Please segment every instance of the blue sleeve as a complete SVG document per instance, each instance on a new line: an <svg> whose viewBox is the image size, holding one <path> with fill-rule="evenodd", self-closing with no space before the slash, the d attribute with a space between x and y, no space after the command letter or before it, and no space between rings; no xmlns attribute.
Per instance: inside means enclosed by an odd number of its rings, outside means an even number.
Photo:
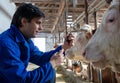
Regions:
<svg viewBox="0 0 120 83"><path fill-rule="evenodd" d="M36 69L32 71L27 71L25 66L26 65L24 64L28 62L24 62L20 60L20 50L17 49L17 46L15 46L12 44L10 43L12 42L8 42L5 44L6 43L1 43L0 46L0 82L3 83L45 83L43 82L48 81L48 79L52 78L53 74L53 72L52 65L49 63L47 63Z"/></svg>
<svg viewBox="0 0 120 83"><path fill-rule="evenodd" d="M49 80L51 79L49 78L53 78L54 74L54 69L52 67L51 63L47 63L38 68L33 71L28 72L26 78L26 83L44 83Z"/></svg>
<svg viewBox="0 0 120 83"><path fill-rule="evenodd" d="M34 45L32 42L30 46L32 47L30 47L31 49L31 54L30 52L31 56L30 54L31 58L30 56L30 62L34 63L35 64L40 66L44 64L45 64L50 61L51 56L57 52L59 52L62 48L62 46L60 46L54 50L52 50L48 52L42 52L35 46Z"/></svg>

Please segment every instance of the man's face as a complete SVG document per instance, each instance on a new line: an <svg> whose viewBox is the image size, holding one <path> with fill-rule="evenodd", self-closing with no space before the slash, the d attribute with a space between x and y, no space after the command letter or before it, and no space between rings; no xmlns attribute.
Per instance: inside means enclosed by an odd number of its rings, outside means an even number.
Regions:
<svg viewBox="0 0 120 83"><path fill-rule="evenodd" d="M26 38L32 38L36 36L38 32L40 32L41 29L42 31L42 18L38 17L34 18L30 21L32 22L29 22L25 19L22 20L22 28L21 26L20 30Z"/></svg>

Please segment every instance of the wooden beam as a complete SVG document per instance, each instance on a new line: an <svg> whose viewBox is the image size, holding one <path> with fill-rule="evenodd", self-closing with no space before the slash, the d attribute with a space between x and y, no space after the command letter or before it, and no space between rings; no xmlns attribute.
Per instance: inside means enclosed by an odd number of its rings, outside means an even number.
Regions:
<svg viewBox="0 0 120 83"><path fill-rule="evenodd" d="M103 7L105 6L106 2L103 0L99 1L99 3L95 5L93 3L94 3L99 0L96 0L88 7L88 13L90 17L92 15L94 11L98 11L99 10ZM85 11L83 11L78 17L71 25L73 25L77 22L81 22L85 17ZM93 5L94 5L94 6L93 7Z"/></svg>
<svg viewBox="0 0 120 83"><path fill-rule="evenodd" d="M59 20L61 15L62 15L62 13L65 7L65 0L62 0L62 3L58 11L59 11L58 14L58 18L57 16L55 22L51 31L52 34L53 32L54 31Z"/></svg>
<svg viewBox="0 0 120 83"><path fill-rule="evenodd" d="M48 2L52 1L53 3L53 0L11 0L9 1L17 3L30 2L45 2L45 1L47 2L50 1Z"/></svg>
<svg viewBox="0 0 120 83"><path fill-rule="evenodd" d="M88 24L88 2L89 1L85 0L85 23Z"/></svg>
<svg viewBox="0 0 120 83"><path fill-rule="evenodd" d="M96 11L93 13L94 17L94 25L95 27L93 28L97 29L97 19L96 14L97 12Z"/></svg>
<svg viewBox="0 0 120 83"><path fill-rule="evenodd" d="M45 10L58 10L60 8L58 7L40 7L40 9ZM68 11L74 11L72 10L77 11L81 11L81 12L85 9L83 8L76 8L70 7L69 6Z"/></svg>
<svg viewBox="0 0 120 83"><path fill-rule="evenodd" d="M60 8L58 7L40 7L40 9L45 10L58 10Z"/></svg>

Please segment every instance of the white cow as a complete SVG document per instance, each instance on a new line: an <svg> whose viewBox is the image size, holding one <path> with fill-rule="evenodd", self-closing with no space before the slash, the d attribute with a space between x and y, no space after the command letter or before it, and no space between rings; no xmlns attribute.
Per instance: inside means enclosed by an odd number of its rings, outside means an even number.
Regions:
<svg viewBox="0 0 120 83"><path fill-rule="evenodd" d="M92 29L90 25L85 24L85 25L80 28L81 32L77 35L75 41L75 45L70 48L70 49L66 51L66 57L70 59L79 60L85 61L82 55L82 52L85 46L88 42L92 35Z"/></svg>
<svg viewBox="0 0 120 83"><path fill-rule="evenodd" d="M85 52L84 50L83 55L86 60L91 62L95 67L102 68L108 67L112 68L113 72L114 71L120 72L120 0L113 0L111 3L110 7L109 8L105 13L103 17L102 21L99 27L96 31L94 35L92 37L87 44L85 48Z"/></svg>
<svg viewBox="0 0 120 83"><path fill-rule="evenodd" d="M66 57L69 59L75 60L79 60L85 62L87 61L83 58L82 53L83 50L85 46L88 42L92 35L92 27L90 25L86 24L84 24L80 29L81 32L76 36L75 42L74 46L73 46L69 49L66 51ZM83 69L79 72L79 76L80 75L82 79L84 79L88 80L88 76L89 78L88 73L88 69L87 68L88 64L85 65L81 64L82 68Z"/></svg>

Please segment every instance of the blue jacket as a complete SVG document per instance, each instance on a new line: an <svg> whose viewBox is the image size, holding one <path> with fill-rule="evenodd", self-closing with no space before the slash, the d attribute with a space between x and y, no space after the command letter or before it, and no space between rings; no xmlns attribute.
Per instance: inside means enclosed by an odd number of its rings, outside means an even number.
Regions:
<svg viewBox="0 0 120 83"><path fill-rule="evenodd" d="M50 62L49 62L51 57L54 53L59 52L60 49L61 51L61 46L60 46L54 50L53 50L49 52L41 52L33 43L31 39L27 40L24 37L20 31L13 25L11 25L10 29L7 30L0 35L0 83L44 83L53 77L54 71ZM40 67L32 71L27 71L26 69L28 65L28 62L31 62L35 64L40 66Z"/></svg>

